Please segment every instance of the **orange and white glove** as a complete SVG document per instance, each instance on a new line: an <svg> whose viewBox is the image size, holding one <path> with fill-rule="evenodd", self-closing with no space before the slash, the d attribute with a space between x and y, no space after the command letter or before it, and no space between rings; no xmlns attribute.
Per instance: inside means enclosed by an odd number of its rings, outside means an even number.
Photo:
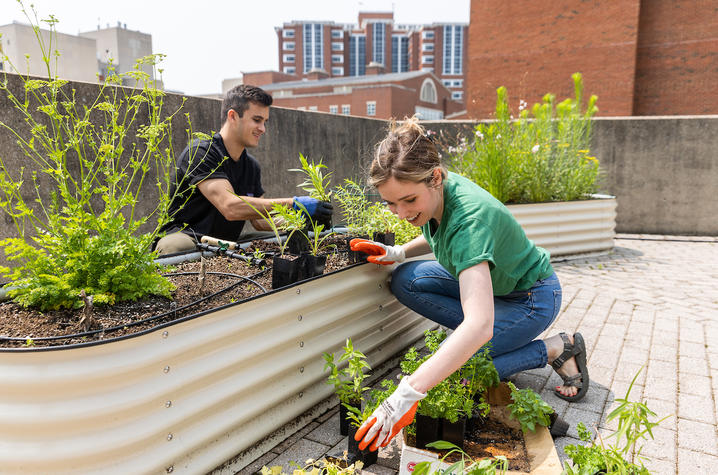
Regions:
<svg viewBox="0 0 718 475"><path fill-rule="evenodd" d="M413 422L419 401L425 397L427 393L421 393L412 388L408 381L408 377L404 377L394 392L383 402L379 406L357 431L355 435L355 440L360 441L358 449L363 450L369 445L369 451L375 451L380 447L385 447L402 428Z"/></svg>
<svg viewBox="0 0 718 475"><path fill-rule="evenodd" d="M369 254L368 261L372 263L384 265L390 265L396 262L401 263L406 259L404 249L400 246L388 246L381 243L364 239L359 239L358 238L350 240L350 247L352 251L360 251Z"/></svg>

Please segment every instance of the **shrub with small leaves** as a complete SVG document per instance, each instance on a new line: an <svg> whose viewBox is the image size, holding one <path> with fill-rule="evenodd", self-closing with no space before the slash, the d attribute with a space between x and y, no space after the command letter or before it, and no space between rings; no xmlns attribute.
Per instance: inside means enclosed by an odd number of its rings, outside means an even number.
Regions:
<svg viewBox="0 0 718 475"><path fill-rule="evenodd" d="M550 423L550 414L553 413L553 408L545 402L542 399L536 392L529 388L519 390L513 383L509 382L508 384L511 390L511 398L514 402L507 405L511 417L519 422L524 433L531 431L535 432L537 425L548 427Z"/></svg>

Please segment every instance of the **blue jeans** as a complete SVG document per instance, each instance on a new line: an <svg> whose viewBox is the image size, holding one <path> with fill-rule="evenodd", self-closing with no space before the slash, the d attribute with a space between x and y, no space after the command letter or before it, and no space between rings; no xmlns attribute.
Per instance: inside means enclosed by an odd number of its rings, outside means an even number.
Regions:
<svg viewBox="0 0 718 475"><path fill-rule="evenodd" d="M517 372L545 366L548 361L546 346L542 340L535 340L555 319L561 307L562 289L555 273L549 277L536 282L529 290L512 292L507 295L494 297L494 321L493 336L490 342L490 352L500 378L504 379ZM402 264L393 271L391 286L392 292L401 303L423 316L448 328L454 329L464 320L460 299L459 282L436 261L413 261Z"/></svg>

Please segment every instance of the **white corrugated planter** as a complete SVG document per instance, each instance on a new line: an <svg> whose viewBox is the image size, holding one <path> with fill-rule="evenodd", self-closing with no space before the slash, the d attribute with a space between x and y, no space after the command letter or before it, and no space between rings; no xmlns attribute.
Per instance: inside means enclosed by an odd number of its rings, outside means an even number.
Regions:
<svg viewBox="0 0 718 475"><path fill-rule="evenodd" d="M552 256L587 253L609 250L614 246L617 198L606 195L592 195L592 199L566 202L553 202L511 205L507 206L522 226L528 237L538 245L548 250Z"/></svg>
<svg viewBox="0 0 718 475"><path fill-rule="evenodd" d="M386 282L390 269L369 264L356 266L241 303L229 305L205 314L174 322L133 337L69 347L2 350L0 356L0 473L206 473L239 453L330 395L333 388L324 383L322 352L337 352L347 336L353 338L356 347L366 352L372 365L379 364L415 341L433 324L401 306L389 292Z"/></svg>

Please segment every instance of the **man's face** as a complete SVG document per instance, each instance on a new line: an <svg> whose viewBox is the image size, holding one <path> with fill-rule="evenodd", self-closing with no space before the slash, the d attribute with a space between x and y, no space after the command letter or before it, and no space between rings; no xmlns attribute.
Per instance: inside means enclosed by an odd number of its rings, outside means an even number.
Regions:
<svg viewBox="0 0 718 475"><path fill-rule="evenodd" d="M266 129L265 125L269 117L269 107L263 105L250 102L249 107L240 118L236 111L229 112L233 117L229 118L234 121L232 129L234 131L236 138L244 147L251 148L258 146L260 137L265 133Z"/></svg>

